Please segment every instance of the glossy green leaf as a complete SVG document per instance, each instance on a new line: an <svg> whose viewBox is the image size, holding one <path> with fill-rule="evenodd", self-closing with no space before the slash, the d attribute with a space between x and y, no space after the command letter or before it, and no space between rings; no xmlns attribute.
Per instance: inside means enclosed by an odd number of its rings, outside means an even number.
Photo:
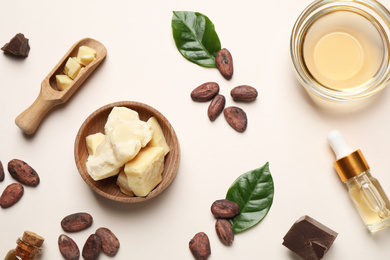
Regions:
<svg viewBox="0 0 390 260"><path fill-rule="evenodd" d="M273 202L274 190L274 183L269 168L269 164L268 162L262 167L245 173L236 179L227 192L226 199L236 202L240 207L241 211L239 215L230 220L234 231L234 233L239 233L248 229L259 223L267 214Z"/></svg>
<svg viewBox="0 0 390 260"><path fill-rule="evenodd" d="M181 11L174 11L172 18L172 30L174 39L177 47L180 52L185 58L194 63L206 67L216 67L216 63L215 58L217 53L221 48L221 44L218 36L215 30L214 25L207 16L197 12Z"/></svg>

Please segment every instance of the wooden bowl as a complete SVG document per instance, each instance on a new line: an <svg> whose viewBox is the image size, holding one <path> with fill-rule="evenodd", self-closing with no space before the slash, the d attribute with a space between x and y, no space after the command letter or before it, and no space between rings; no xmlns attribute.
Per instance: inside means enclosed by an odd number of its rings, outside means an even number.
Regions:
<svg viewBox="0 0 390 260"><path fill-rule="evenodd" d="M80 128L76 137L74 153L76 165L80 174L83 179L90 187L95 192L111 200L127 203L135 203L145 201L154 198L160 194L172 183L177 173L180 160L180 149L177 137L173 128L169 122L159 111L148 105L141 103L129 101L122 101L109 104L98 109L89 116L84 122ZM86 141L86 136L99 132L104 133L104 126L113 107L119 106L126 107L137 111L141 120L146 121L152 116L156 117L163 131L166 141L170 148L170 152L166 155L164 169L161 183L156 187L145 197L133 197L123 194L116 184L117 176L97 181L93 180L88 173L86 167L86 163L88 156Z"/></svg>

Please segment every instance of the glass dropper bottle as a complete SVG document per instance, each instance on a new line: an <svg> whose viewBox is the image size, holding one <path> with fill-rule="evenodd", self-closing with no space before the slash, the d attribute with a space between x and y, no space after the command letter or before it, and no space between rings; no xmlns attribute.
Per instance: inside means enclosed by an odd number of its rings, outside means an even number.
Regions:
<svg viewBox="0 0 390 260"><path fill-rule="evenodd" d="M337 172L342 181L346 184L350 197L351 198L370 232L375 232L387 227L390 225L390 203L387 197L379 183L371 174L369 165L360 150L352 150L348 145L341 133L335 130L328 134L328 140L335 154L337 159L334 163Z"/></svg>

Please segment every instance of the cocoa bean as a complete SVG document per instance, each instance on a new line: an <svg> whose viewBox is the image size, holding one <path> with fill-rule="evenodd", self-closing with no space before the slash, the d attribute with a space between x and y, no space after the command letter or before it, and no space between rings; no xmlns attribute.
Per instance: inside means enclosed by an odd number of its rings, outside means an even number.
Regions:
<svg viewBox="0 0 390 260"><path fill-rule="evenodd" d="M228 80L232 78L233 74L233 61L231 53L226 49L224 48L217 53L216 58L216 65L218 69L224 78Z"/></svg>
<svg viewBox="0 0 390 260"><path fill-rule="evenodd" d="M241 102L249 102L253 101L257 98L258 94L257 90L254 88L248 85L241 85L233 88L230 93L234 101Z"/></svg>
<svg viewBox="0 0 390 260"><path fill-rule="evenodd" d="M230 126L238 132L243 132L246 130L247 126L247 117L245 111L238 107L232 106L224 109L224 115L227 122Z"/></svg>
<svg viewBox="0 0 390 260"><path fill-rule="evenodd" d="M34 187L38 185L40 181L39 175L37 173L30 165L25 162L21 160L16 159L12 159L8 164L8 170L12 177L19 182L27 186L31 186Z"/></svg>
<svg viewBox="0 0 390 260"><path fill-rule="evenodd" d="M219 92L219 85L215 82L206 82L195 88L191 93L191 97L193 101L202 102L206 102L212 100Z"/></svg>
<svg viewBox="0 0 390 260"><path fill-rule="evenodd" d="M228 246L232 244L234 240L234 232L231 224L228 220L224 219L218 219L215 224L215 229L218 236L218 237L223 244Z"/></svg>
<svg viewBox="0 0 390 260"><path fill-rule="evenodd" d="M240 208L238 204L232 201L231 201L224 199L220 199L222 200L217 200L212 204L211 209L212 214L217 218L227 219L232 218L236 216L240 213Z"/></svg>
<svg viewBox="0 0 390 260"><path fill-rule="evenodd" d="M214 121L222 112L225 106L225 97L222 95L219 94L215 96L211 102L208 108L208 116L211 121Z"/></svg>
<svg viewBox="0 0 390 260"><path fill-rule="evenodd" d="M99 256L101 251L102 242L99 236L95 235L97 234L93 234L89 236L85 243L83 247L82 253L82 257L87 260L94 260L98 259Z"/></svg>
<svg viewBox="0 0 390 260"><path fill-rule="evenodd" d="M64 231L71 232L75 232L83 230L91 226L93 221L93 219L91 215L87 213L82 212L80 213L75 213L67 216L63 218L61 222L61 226Z"/></svg>
<svg viewBox="0 0 390 260"><path fill-rule="evenodd" d="M19 183L14 183L7 186L0 197L0 206L3 208L7 208L13 205L19 201L23 195L24 194L24 190L23 186Z"/></svg>
<svg viewBox="0 0 390 260"><path fill-rule="evenodd" d="M210 256L211 252L210 244L208 236L203 232L199 232L190 240L189 245L190 250L196 260L206 260Z"/></svg>
<svg viewBox="0 0 390 260"><path fill-rule="evenodd" d="M75 260L79 259L80 253L79 249L77 245L74 241L73 239L72 239L68 236L64 234L63 234L59 236L58 243L60 252L64 259L69 260Z"/></svg>
<svg viewBox="0 0 390 260"><path fill-rule="evenodd" d="M95 234L99 236L101 240L102 244L102 251L106 254L110 256L113 256L118 252L120 245L118 238L114 235L112 231L106 228L103 227L96 230Z"/></svg>
<svg viewBox="0 0 390 260"><path fill-rule="evenodd" d="M2 164L0 160L0 182L4 180L5 177L3 165Z"/></svg>

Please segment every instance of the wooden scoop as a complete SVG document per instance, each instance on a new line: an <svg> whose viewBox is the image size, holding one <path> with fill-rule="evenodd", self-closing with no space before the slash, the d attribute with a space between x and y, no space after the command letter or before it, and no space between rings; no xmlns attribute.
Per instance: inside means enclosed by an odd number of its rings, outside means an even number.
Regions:
<svg viewBox="0 0 390 260"><path fill-rule="evenodd" d="M70 49L42 82L40 92L34 103L18 116L15 120L16 125L26 134L30 135L34 133L38 127L41 121L52 108L58 105L65 103L87 78L101 62L106 57L107 51L103 44L91 38L84 38L73 45ZM69 57L76 57L80 46L87 46L94 49L96 52L96 59L82 69L74 80L66 89L62 91L57 88L56 75L60 74L64 74L63 70Z"/></svg>

